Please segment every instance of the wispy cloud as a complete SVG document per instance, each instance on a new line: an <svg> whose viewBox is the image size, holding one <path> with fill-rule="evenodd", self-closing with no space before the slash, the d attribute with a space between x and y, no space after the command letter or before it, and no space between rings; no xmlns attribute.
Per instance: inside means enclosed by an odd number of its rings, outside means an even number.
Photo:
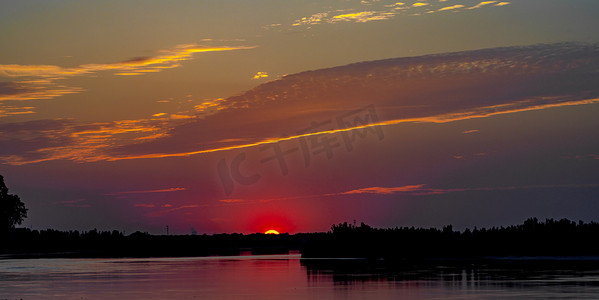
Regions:
<svg viewBox="0 0 599 300"><path fill-rule="evenodd" d="M393 187L370 187L355 189L351 190L324 194L319 194L303 195L288 197L283 197L257 200L243 200L242 203L264 203L280 201L293 201L309 199L321 199L325 197L345 197L355 195L360 195L364 196L368 195L381 196L399 195L414 196L426 196L448 194L455 193L495 191L533 190L536 189L574 189L597 188L599 184L564 184L542 185L503 186L489 187L475 187L453 188L446 188L432 187L426 184L417 184L413 185L408 185Z"/></svg>
<svg viewBox="0 0 599 300"><path fill-rule="evenodd" d="M229 51L256 48L252 46L222 46L212 47L195 44L176 45L174 48L158 51L159 55L147 57L139 57L119 62L103 64L84 64L76 67L68 68L51 65L28 65L8 64L0 65L0 76L17 80L7 84L3 83L0 87L0 101L11 100L21 100L50 99L68 94L84 92L85 88L68 86L59 82L66 79L81 76L90 76L105 71L112 71L114 75L129 76L158 72L162 70L180 67L182 62L193 58L194 54L200 53Z"/></svg>
<svg viewBox="0 0 599 300"><path fill-rule="evenodd" d="M232 46L210 47L194 44L183 44L170 49L157 51L160 55L149 57L139 57L119 62L104 64L86 64L71 68L64 68L59 66L47 65L19 65L15 64L7 65L0 65L0 76L13 78L16 77L36 77L42 80L50 80L63 79L67 77L92 74L101 71L111 71L133 73L138 73L152 71L159 71L163 69L174 68L180 66L180 62L192 59L195 53L216 52L256 48L249 46Z"/></svg>
<svg viewBox="0 0 599 300"><path fill-rule="evenodd" d="M461 132L464 134L468 134L475 133L479 132L479 130L469 130Z"/></svg>
<svg viewBox="0 0 599 300"><path fill-rule="evenodd" d="M381 16L376 16L376 12L372 11L364 11L362 12L353 13L347 14L343 14L334 16L333 18L328 21L331 23L343 21L367 22L369 21L376 20Z"/></svg>
<svg viewBox="0 0 599 300"><path fill-rule="evenodd" d="M402 2L396 2L396 3L384 5L384 7L389 7L397 9L398 8L402 7L407 8L406 4Z"/></svg>
<svg viewBox="0 0 599 300"><path fill-rule="evenodd" d="M257 72L253 77L253 79L257 79L268 78L269 76L267 72Z"/></svg>
<svg viewBox="0 0 599 300"><path fill-rule="evenodd" d="M165 137L169 129L184 121L174 120L167 118L154 118L156 119L126 120L112 122L78 123L68 120L61 119L53 120L43 120L0 124L0 158L3 162L16 165L54 160L93 161L110 159L105 153L108 149L124 144L135 143Z"/></svg>
<svg viewBox="0 0 599 300"><path fill-rule="evenodd" d="M223 147L217 147L194 151L171 153L158 153L138 155L122 155L95 157L91 157L90 161L103 160L114 161L136 159L151 159L173 157L185 157L195 155L240 149L248 148L303 138L312 136L328 134L334 134L356 130L362 130L370 127L395 125L403 123L444 123L470 119L487 117L495 115L558 107L564 106L581 105L599 103L599 98L597 99L583 100L579 101L540 105L508 109L501 111L495 110L495 107L488 107L469 112L441 115L428 117L390 120L366 125L347 128L323 131L280 138L268 138L254 142L237 144ZM513 107L518 107L517 102Z"/></svg>
<svg viewBox="0 0 599 300"><path fill-rule="evenodd" d="M343 22L347 22L364 23L372 21L378 21L391 19L399 15L418 16L445 11L452 11L457 12L466 7L464 4L457 4L450 6L443 6L447 0L441 0L437 2L417 2L410 4L402 2L388 3L377 1L361 1L361 6L327 11L315 13L309 16L298 19L293 22L291 26L304 26L309 27L320 24L331 24ZM510 2L484 1L466 9L472 9L479 8L486 5L496 4L492 6L501 6L510 4Z"/></svg>
<svg viewBox="0 0 599 300"><path fill-rule="evenodd" d="M187 189L183 188L168 188L166 189L148 190L128 191L118 192L106 194L104 195L118 195L133 194L137 194L156 193L166 193L170 192L183 191Z"/></svg>
<svg viewBox="0 0 599 300"><path fill-rule="evenodd" d="M457 9L462 8L465 6L463 5L452 5L454 6L445 7L438 9L438 11L442 11L453 10Z"/></svg>
<svg viewBox="0 0 599 300"><path fill-rule="evenodd" d="M223 199L219 200L219 202L228 203L228 204L233 203L240 203L245 202L245 200L239 199Z"/></svg>
<svg viewBox="0 0 599 300"><path fill-rule="evenodd" d="M304 17L295 21L291 26L314 25L323 23L330 23L330 24L342 22L352 22L363 23L373 21L385 20L395 16L399 7L393 7L393 8L381 11L361 11L349 13L343 13L339 15L337 11L331 12L323 12L314 14L309 17Z"/></svg>
<svg viewBox="0 0 599 300"><path fill-rule="evenodd" d="M294 26L309 25L313 25L321 23L325 17L326 18L328 16L328 12L322 12L320 13L316 13L308 17L304 17L300 19L293 21L295 22L291 25Z"/></svg>
<svg viewBox="0 0 599 300"><path fill-rule="evenodd" d="M165 205L160 208L166 208L166 209L155 211L146 215L149 217L159 217L172 212L181 210L194 209L201 207L211 206L207 204L201 204L203 205L198 204L186 205L174 206L170 204Z"/></svg>
<svg viewBox="0 0 599 300"><path fill-rule="evenodd" d="M15 106L7 105L0 104L0 117L15 115L31 114L35 113L34 109L36 107L28 106L19 107Z"/></svg>
<svg viewBox="0 0 599 300"><path fill-rule="evenodd" d="M395 187L373 187L363 188L337 193L327 194L323 196L338 196L356 194L371 194L384 195L399 194L422 195L431 195L452 193L478 191L503 191L529 189L543 189L566 188L580 188L599 187L599 184L567 184L545 185L510 186L488 187L453 188L437 188L429 187L424 184L420 184L416 185L411 185Z"/></svg>
<svg viewBox="0 0 599 300"><path fill-rule="evenodd" d="M352 190L341 193L341 195L356 194L392 194L402 192L409 192L420 191L424 188L424 184L417 185L412 185L396 187L371 187Z"/></svg>
<svg viewBox="0 0 599 300"><path fill-rule="evenodd" d="M203 103L194 106L195 111L202 116L212 114L221 110L226 109L231 107L230 105L225 99L221 98L216 99L204 101Z"/></svg>
<svg viewBox="0 0 599 300"><path fill-rule="evenodd" d="M493 4L498 2L496 1L484 1L482 2L481 2L474 6L468 8L466 8L470 10L475 9L488 5Z"/></svg>
<svg viewBox="0 0 599 300"><path fill-rule="evenodd" d="M585 78L595 70L599 48L593 45L557 44L481 50L450 54L396 59L337 67L331 74L331 69L294 74L261 85L243 94L225 99L207 100L183 116L193 117L179 120L171 114L159 113L148 119L98 123L78 124L68 120L48 120L44 121L0 124L0 161L9 164L23 164L62 159L82 162L175 157L180 157L247 148L323 135L338 137L345 132L362 130L376 126L390 126L403 123L443 123L533 110L598 103L599 99L593 97L597 88L593 81L580 82L575 78ZM385 113L377 122L319 129L307 133L298 131L314 120L333 117L363 106L365 97ZM453 78L451 87L430 83L442 79ZM517 92L488 95L489 86L498 91L508 90ZM283 132L294 133L281 138ZM542 87L552 84L551 91ZM426 86L426 93L419 87ZM371 97L376 90L378 97Z"/></svg>
<svg viewBox="0 0 599 300"><path fill-rule="evenodd" d="M272 24L266 25L261 28L269 30L275 28L282 26L281 25L283 24L278 23L274 23Z"/></svg>
<svg viewBox="0 0 599 300"><path fill-rule="evenodd" d="M67 207L71 207L86 208L92 206L89 204L83 203L87 200L83 199L76 199L74 200L65 200L61 201L53 202L54 205L61 205Z"/></svg>
<svg viewBox="0 0 599 300"><path fill-rule="evenodd" d="M42 100L55 98L64 95L83 92L85 89L78 87L72 87L54 83L53 80L28 80L26 81L21 81L9 82L12 84L19 86L19 88L10 93L2 93L0 90L0 102L7 100L15 100L19 101L28 100Z"/></svg>

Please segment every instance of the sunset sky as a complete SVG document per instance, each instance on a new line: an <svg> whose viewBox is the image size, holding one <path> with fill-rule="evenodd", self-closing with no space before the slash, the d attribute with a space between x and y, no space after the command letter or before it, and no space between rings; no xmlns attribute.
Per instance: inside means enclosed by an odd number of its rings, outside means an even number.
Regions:
<svg viewBox="0 0 599 300"><path fill-rule="evenodd" d="M442 0L397 2L380 0L292 1L0 1L0 170L11 193L18 194L30 211L23 225L34 229L147 231L154 234L177 233L263 232L269 229L290 233L328 230L331 224L354 220L378 227L413 226L438 227L452 223L456 228L512 225L531 217L599 221L599 0L529 0L495 1Z"/></svg>

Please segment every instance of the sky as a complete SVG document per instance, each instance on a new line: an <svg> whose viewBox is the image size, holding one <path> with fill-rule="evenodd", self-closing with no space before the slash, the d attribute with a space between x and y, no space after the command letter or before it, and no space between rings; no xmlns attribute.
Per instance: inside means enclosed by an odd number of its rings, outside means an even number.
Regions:
<svg viewBox="0 0 599 300"><path fill-rule="evenodd" d="M23 1L0 1L0 170L11 193L19 195L30 211L22 226L35 229L147 231L154 234L175 233L263 232L270 229L289 233L325 231L338 222L363 222L376 227L410 226L467 228L515 225L530 217L599 221L599 46L599 2L592 0L529 0L495 1L442 0L397 2L380 0L282 1Z"/></svg>

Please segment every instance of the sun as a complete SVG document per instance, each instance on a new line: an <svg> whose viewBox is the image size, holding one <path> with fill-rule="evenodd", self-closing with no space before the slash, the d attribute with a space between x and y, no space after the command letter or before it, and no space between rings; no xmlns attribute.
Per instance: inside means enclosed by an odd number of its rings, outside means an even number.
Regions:
<svg viewBox="0 0 599 300"><path fill-rule="evenodd" d="M279 233L279 232L273 229L269 229L271 230L268 230L264 233L267 234L273 234L278 235Z"/></svg>

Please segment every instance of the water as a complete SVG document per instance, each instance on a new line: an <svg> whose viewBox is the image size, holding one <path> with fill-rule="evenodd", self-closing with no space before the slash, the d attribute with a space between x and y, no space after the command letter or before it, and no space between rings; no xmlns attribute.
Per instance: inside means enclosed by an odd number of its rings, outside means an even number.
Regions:
<svg viewBox="0 0 599 300"><path fill-rule="evenodd" d="M397 270L362 265L350 260L340 260L333 263L316 260L300 262L299 255L288 255L242 256L232 257L113 259L14 259L0 260L0 299L219 299L524 299L561 299L566 298L599 299L599 268L589 267L582 268L563 266L553 269L518 265L506 267L476 266L435 266Z"/></svg>

